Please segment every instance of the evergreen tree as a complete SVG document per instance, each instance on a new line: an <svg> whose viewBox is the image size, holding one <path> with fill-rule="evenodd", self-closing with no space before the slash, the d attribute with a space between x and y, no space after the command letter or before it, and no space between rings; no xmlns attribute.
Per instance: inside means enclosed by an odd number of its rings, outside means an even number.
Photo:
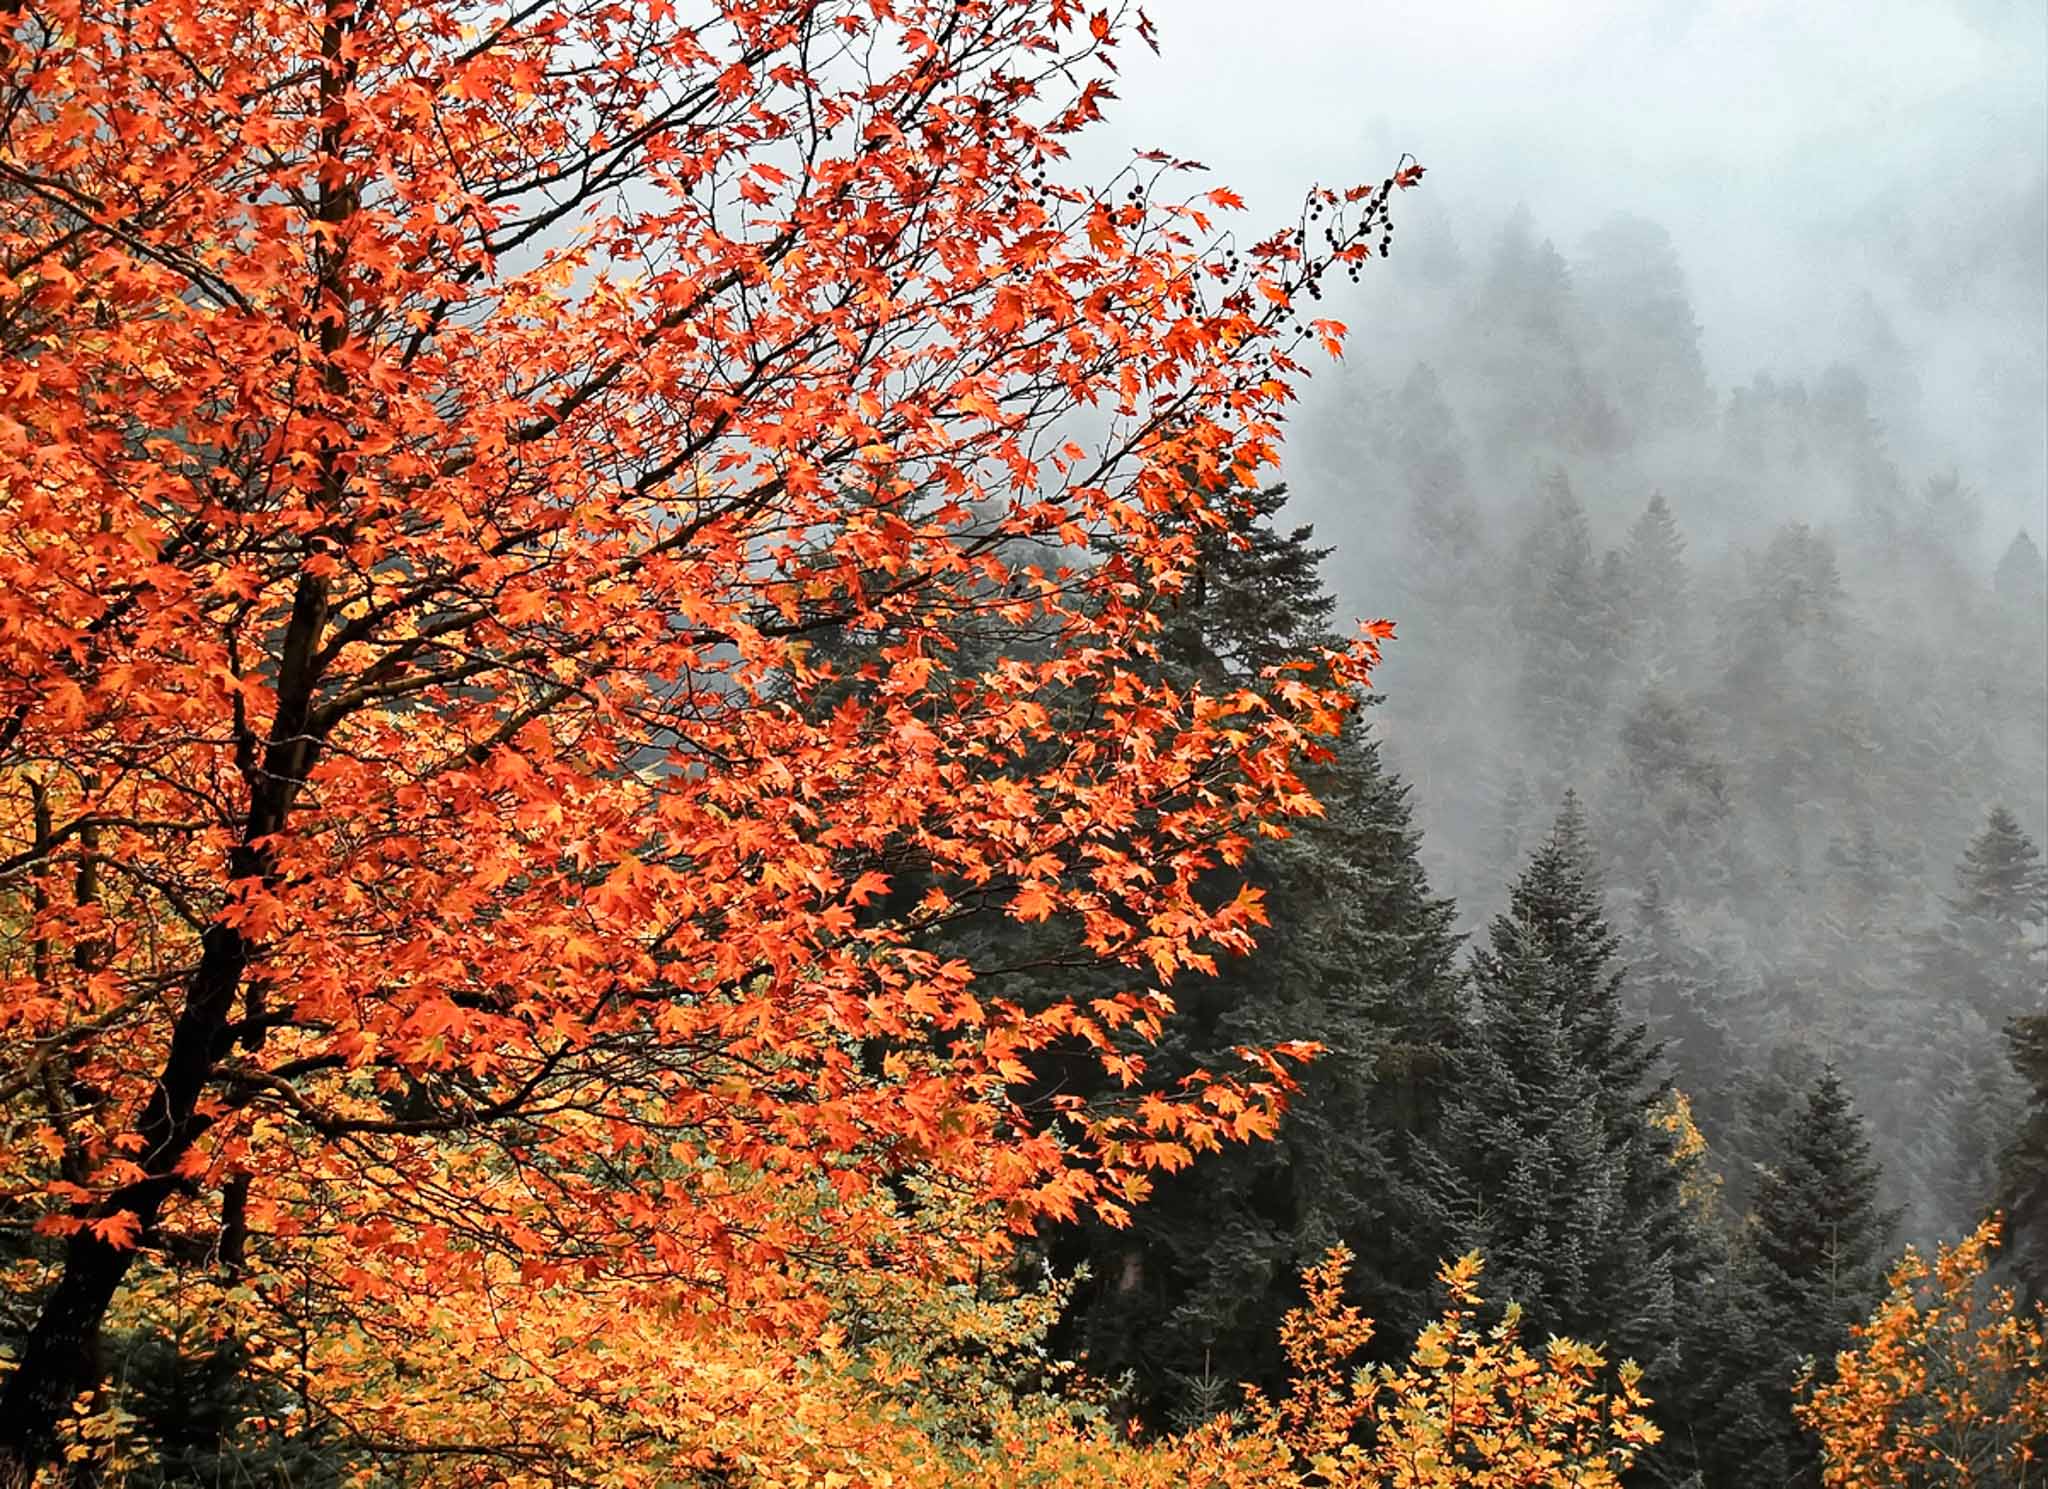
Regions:
<svg viewBox="0 0 2048 1489"><path fill-rule="evenodd" d="M1664 1094L1649 1075L1658 1053L1642 1026L1624 1018L1616 938L1607 925L1576 799L1569 796L1555 827L1535 852L1470 965L1467 1019L1439 1136L1428 1147L1430 1188L1445 1251L1481 1250L1500 1297L1519 1302L1536 1327L1603 1342L1615 1357L1635 1357L1681 1412L1685 1398L1684 1327L1703 1279L1704 1257L1681 1194L1689 1170L1676 1151L1674 1135L1651 1119Z"/></svg>
<svg viewBox="0 0 2048 1489"><path fill-rule="evenodd" d="M1616 394L1620 414L1633 437L1644 438L1699 426L1714 407L1685 276L1668 233L1655 222L1623 215L1609 220L1586 239L1574 273L1582 298L1601 335L1595 358Z"/></svg>
<svg viewBox="0 0 2048 1489"><path fill-rule="evenodd" d="M1741 1058L1716 996L1717 978L1710 962L1683 941L1658 878L1651 876L1637 898L1634 922L1625 946L1629 969L1625 983L1631 1008L1640 1012L1652 1038L1662 1050L1678 1088L1688 1095L1695 1118L1710 1140L1719 1141L1734 1122L1734 1082Z"/></svg>
<svg viewBox="0 0 2048 1489"><path fill-rule="evenodd" d="M2048 598L2048 573L2039 550L2026 532L2021 530L2008 546L1995 570L1994 587L2000 597L2022 611L2038 610Z"/></svg>
<svg viewBox="0 0 2048 1489"><path fill-rule="evenodd" d="M1166 1090L1191 1069L1229 1067L1234 1047L1309 1038L1327 1051L1304 1070L1276 1140L1208 1155L1189 1173L1164 1176L1126 1229L1085 1222L1052 1239L1053 1262L1062 1270L1088 1265L1057 1340L1102 1375L1131 1375L1138 1415L1153 1427L1189 1421L1234 1400L1237 1381L1279 1381L1278 1323L1298 1299L1299 1273L1341 1240L1361 1259L1349 1278L1353 1297L1381 1322L1388 1348L1398 1347L1429 1317L1436 1253L1424 1235L1409 1145L1430 1129L1457 1020L1455 907L1431 892L1405 786L1388 770L1362 720L1354 720L1310 783L1326 809L1284 839L1261 841L1245 867L1276 929L1253 955L1223 960L1214 978L1184 979L1173 990L1178 1012L1147 1057L1146 1084ZM1321 588L1311 530L1277 528L1281 494L1273 490L1240 508L1234 532L1200 539L1197 577L1166 615L1161 665L1217 685L1261 686L1258 670L1326 643L1331 599Z"/></svg>
<svg viewBox="0 0 2048 1489"><path fill-rule="evenodd" d="M185 1317L127 1332L110 1340L126 1395L131 1455L139 1461L120 1481L129 1489L170 1489L174 1486L250 1485L321 1489L357 1480L362 1467L328 1424L306 1417L302 1404L284 1384L251 1369L247 1351L236 1340L217 1338L205 1318Z"/></svg>
<svg viewBox="0 0 2048 1489"><path fill-rule="evenodd" d="M1885 1263L1897 1217L1880 1207L1880 1173L1863 1126L1833 1066L1827 1066L1782 1127L1776 1153L1760 1177L1741 1252L1716 1316L1721 1326L1711 1341L1715 1381L1700 1439L1707 1444L1706 1476L1712 1484L1819 1487L1817 1446L1797 1426L1790 1413L1795 1381L1809 1362L1827 1379L1835 1356L1883 1292Z"/></svg>
<svg viewBox="0 0 2048 1489"><path fill-rule="evenodd" d="M1817 870L1817 854L1800 830L1815 806L1860 802L1879 754L1872 697L1850 651L1848 601L1832 541L1802 523L1783 526L1751 564L1721 635L1720 653L1729 660L1713 702L1722 720L1726 757L1742 763L1739 790L1778 839L1769 846L1801 875Z"/></svg>
<svg viewBox="0 0 2048 1489"><path fill-rule="evenodd" d="M1499 461L1525 457L1530 449L1576 452L1611 450L1620 439L1620 420L1589 369L1583 348L1589 329L1574 292L1569 267L1550 241L1538 239L1530 213L1523 207L1511 216L1496 240L1471 321L1467 343L1475 349L1476 370L1483 393L1480 423L1488 452Z"/></svg>
<svg viewBox="0 0 2048 1489"><path fill-rule="evenodd" d="M1389 451L1408 491L1413 532L1422 550L1444 564L1464 556L1478 544L1477 518L1472 508L1468 468L1456 416L1445 397L1439 377L1428 363L1418 363L1393 397L1390 409Z"/></svg>
<svg viewBox="0 0 2048 1489"><path fill-rule="evenodd" d="M1754 1249L1763 1296L1809 1355L1825 1361L1847 1344L1850 1325L1864 1317L1883 1290L1883 1274L1896 1217L1880 1207L1880 1170L1872 1157L1868 1135L1835 1068L1827 1065L1789 1126L1777 1163L1766 1170L1759 1184L1753 1220Z"/></svg>
<svg viewBox="0 0 2048 1489"><path fill-rule="evenodd" d="M1455 1008L1453 906L1433 896L1418 860L1404 787L1381 766L1376 745L1362 734L1345 742L1328 776L1317 783L1327 815L1259 853L1255 878L1282 933L1250 957L1225 962L1216 979L1175 985L1179 1008L1147 1076L1157 1082L1192 1067L1228 1065L1232 1047L1306 1037L1326 1048L1304 1071L1275 1141L1212 1153L1185 1174L1164 1176L1129 1228L1083 1227L1058 1260L1088 1260L1094 1277L1078 1293L1068 1336L1097 1372L1133 1372L1144 1417L1154 1423L1186 1421L1203 1413L1206 1380L1275 1382L1282 1371L1275 1330L1297 1295L1298 1272L1341 1240L1361 1259L1350 1281L1353 1297L1379 1320L1390 1346L1406 1340L1429 1316L1436 1258L1418 1211L1409 1145L1431 1130Z"/></svg>
<svg viewBox="0 0 2048 1489"><path fill-rule="evenodd" d="M2041 852L2004 806L1995 806L1988 815L1985 826L1973 840L1956 870L1959 893L1953 903L1959 915L2000 923L2009 929L2000 941L2009 940L2013 929L2048 922L2048 872L2044 872Z"/></svg>
<svg viewBox="0 0 2048 1489"><path fill-rule="evenodd" d="M1643 513L1630 528L1623 554L1637 666L1652 679L1672 673L1688 655L1689 589L1684 540L1661 492L1653 494Z"/></svg>
<svg viewBox="0 0 2048 1489"><path fill-rule="evenodd" d="M1599 727L1617 657L1611 610L1584 510L1563 470L1557 469L1543 482L1519 555L1512 598L1512 618L1519 636L1518 707L1536 756L1558 779L1568 763L1579 758Z"/></svg>
<svg viewBox="0 0 2048 1489"><path fill-rule="evenodd" d="M1871 413L1869 385L1860 371L1836 362L1825 369L1815 381L1809 406L1815 446L1826 472L1843 492L1863 534L1882 550L1894 546L1910 522L1905 483L1886 451L1883 426Z"/></svg>
<svg viewBox="0 0 2048 1489"><path fill-rule="evenodd" d="M1923 1007L1918 1109L1924 1141L1917 1145L1916 1230L1923 1234L1959 1234L1979 1221L1997 1189L2000 1152L2022 1117L2025 1090L2002 1056L1998 1034L2011 1018L2047 1012L2048 882L2040 852L2009 811L1995 806L1956 868L1956 888L1942 924L1920 939L1918 976Z"/></svg>
<svg viewBox="0 0 2048 1489"><path fill-rule="evenodd" d="M1709 877L1719 865L1731 811L1725 769L1708 751L1702 720L1679 696L1653 684L1621 719L1618 753L1602 813L1602 839L1619 880L1641 886L1654 878L1674 886Z"/></svg>
<svg viewBox="0 0 2048 1489"><path fill-rule="evenodd" d="M1312 526L1300 525L1283 532L1272 524L1286 502L1285 485L1229 494L1218 502L1227 525L1197 532L1195 569L1186 588L1168 603L1161 653L1179 680L1259 686L1262 669L1338 644L1329 624L1336 602L1323 585L1319 567L1331 549L1314 546Z"/></svg>
<svg viewBox="0 0 2048 1489"><path fill-rule="evenodd" d="M1635 647L1637 621L1626 555L1619 548L1610 548L1602 556L1595 588L1597 599L1596 619L1599 653L1610 673Z"/></svg>
<svg viewBox="0 0 2048 1489"><path fill-rule="evenodd" d="M2005 1037L2010 1063L2028 1092L2025 1115L2002 1152L1998 1203L2006 1215L2005 1255L2008 1265L2031 1300L2048 1301L2048 1014L2017 1017L2006 1026Z"/></svg>
<svg viewBox="0 0 2048 1489"><path fill-rule="evenodd" d="M1922 1234L1948 1240L1967 1233L1994 1207L2001 1182L2003 1150L2025 1119L2026 1090L1995 1037L1986 1037L1940 1058L1930 1098L1922 1105L1922 1120L1928 1141L1923 1174L1914 1197L1920 1202L1916 1216Z"/></svg>

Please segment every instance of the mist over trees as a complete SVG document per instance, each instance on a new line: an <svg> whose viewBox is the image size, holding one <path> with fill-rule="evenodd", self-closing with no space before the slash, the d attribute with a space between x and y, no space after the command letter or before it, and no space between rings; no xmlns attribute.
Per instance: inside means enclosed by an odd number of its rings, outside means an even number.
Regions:
<svg viewBox="0 0 2048 1489"><path fill-rule="evenodd" d="M1971 429L1888 301L1855 299L1838 358L1717 378L1678 240L1642 213L1558 241L1541 197L1477 231L1405 204L1427 168L1396 150L1358 186L1310 186L1295 221L1242 241L1243 199L1192 161L1146 150L1093 180L1072 167L1154 27L1141 10L1040 0L378 7L349 0L0 3L0 1486L487 1489L1875 1489L2035 1483L2048 1435L2048 580L2032 492L1986 490L2031 460L2007 397ZM1947 239L1912 221L1869 224L1925 309L1986 314L1956 260L2011 279L2043 199L2020 194ZM1353 355L1300 398L1308 358Z"/></svg>
<svg viewBox="0 0 2048 1489"><path fill-rule="evenodd" d="M1247 1345L1280 1310L1287 1272L1334 1236L1360 1253L1347 1294L1376 1318L1415 1325L1427 1308L1400 1270L1420 1254L1480 1251L1498 1288L1540 1327L1595 1340L1639 1363L1668 1438L1644 1456L1645 1483L1820 1484L1824 1453L1803 1405L1882 1299L1898 1248L1963 1248L1994 1208L2007 1216L2001 1280L2040 1287L2041 1021L2048 1004L2048 885L2039 847L2048 813L2048 603L2033 535L1988 537L1966 472L1913 470L1894 450L1864 375L1848 362L1713 390L1675 246L1652 222L1618 218L1569 259L1519 210L1481 253L1436 241L1421 263L1397 260L1418 357L1367 356L1314 386L1290 433L1288 502L1276 492L1175 609L1168 634L1227 637L1241 615L1288 614L1321 626L1333 608L1308 575L1400 625L1359 736L1317 780L1331 814L1253 855L1276 916L1257 953L1186 995L1201 1028L1247 1032L1274 1018L1331 1046L1270 1148L1171 1177L1128 1229L1054 1245L1058 1262L1089 1264L1062 1337L1131 1384L1140 1419L1184 1423L1215 1409L1232 1372L1269 1384L1279 1356ZM1401 803L1389 837L1347 835L1355 795ZM1452 928L1465 932L1450 1001L1437 994ZM1421 888L1403 899L1373 895L1390 871Z"/></svg>
<svg viewBox="0 0 2048 1489"><path fill-rule="evenodd" d="M1622 215L1565 251L1520 209L1495 230L1396 268L1416 331L1413 362L1382 357L1317 384L1293 431L1289 478L1338 548L1329 570L1345 601L1398 615L1401 636L1378 680L1388 700L1374 715L1389 762L1412 783L1425 862L1468 926L1491 912L1567 791L1576 791L1635 965L1623 996L1664 1042L1664 1068L1689 1094L1714 1149L1737 1154L1760 1075L1789 1054L1831 1065L1872 1118L1885 1195L1915 1242L1961 1234L1990 1200L2025 1094L2000 1033L2012 1018L2041 1011L2048 930L2038 847L2048 815L2048 616L2038 532L1983 532L1983 501L1968 470L1914 468L1872 407L1904 399L1914 371L1897 347L1871 370L1846 357L1803 377L1763 373L1727 390L1708 385L1683 264L1656 224Z"/></svg>

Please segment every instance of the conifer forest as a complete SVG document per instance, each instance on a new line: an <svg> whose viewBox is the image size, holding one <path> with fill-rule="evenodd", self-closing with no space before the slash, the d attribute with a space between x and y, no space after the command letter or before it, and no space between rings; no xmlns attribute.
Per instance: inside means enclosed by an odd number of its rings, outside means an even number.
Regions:
<svg viewBox="0 0 2048 1489"><path fill-rule="evenodd" d="M2048 17L2020 2L1449 0L1439 8L992 0L0 0L0 1489L2048 1489Z"/></svg>

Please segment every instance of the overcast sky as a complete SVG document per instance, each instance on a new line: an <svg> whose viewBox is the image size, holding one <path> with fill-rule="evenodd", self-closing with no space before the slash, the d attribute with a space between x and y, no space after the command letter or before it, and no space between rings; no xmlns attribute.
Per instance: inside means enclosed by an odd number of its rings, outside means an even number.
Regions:
<svg viewBox="0 0 2048 1489"><path fill-rule="evenodd" d="M1201 159L1249 200L1260 228L1289 213L1302 185L1380 178L1404 150L1430 168L1426 188L1468 253L1481 252L1505 212L1521 201L1568 255L1586 230L1618 210L1651 217L1671 230L1689 272L1711 373L1723 388L1760 370L1809 375L1848 348L1850 308L1867 291L1912 355L1927 396L1929 423L1993 509L2040 532L2048 497L2048 22L2045 0L1246 0L1153 0L1164 56L1125 49L1120 103L1079 164L1091 173L1123 147L1157 146Z"/></svg>

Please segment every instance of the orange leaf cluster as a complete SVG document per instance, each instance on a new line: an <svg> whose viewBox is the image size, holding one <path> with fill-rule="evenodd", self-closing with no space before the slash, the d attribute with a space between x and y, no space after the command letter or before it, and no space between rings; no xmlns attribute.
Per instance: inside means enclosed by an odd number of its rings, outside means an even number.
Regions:
<svg viewBox="0 0 2048 1489"><path fill-rule="evenodd" d="M2048 1460L2048 1307L2022 1308L2011 1288L1990 1283L1985 1274L1999 1237L2000 1221L1994 1216L1953 1246L1943 1245L1931 1264L1910 1248L1889 1276L1890 1293L1867 1322L1856 1328L1854 1346L1837 1357L1834 1379L1793 1407L1800 1421L1823 1440L1823 1482L1832 1489L1952 1486L1957 1489L2038 1483Z"/></svg>
<svg viewBox="0 0 2048 1489"><path fill-rule="evenodd" d="M344 0L50 0L0 6L0 985L0 1091L28 1124L0 1179L57 1244L22 1286L38 1319L0 1410L0 1460L33 1464L97 1369L90 1344L141 1250L316 1271L392 1349L439 1348L432 1298L566 1297L565 1310L701 1311L800 1338L826 1314L813 1279L830 1266L917 1268L1000 1235L930 1236L867 1198L880 1180L927 1173L1016 1227L1141 1195L1146 1167L1270 1127L1286 1074L1272 1063L1122 1109L1022 1113L1009 1095L1038 1049L1158 1024L1156 983L1249 941L1257 904L1197 897L1196 882L1312 803L1293 764L1347 708L1373 641L1271 696L1179 692L1139 665L1201 530L1272 460L1301 330L1283 306L1324 267L1282 233L1235 261L1149 173L1092 193L1045 180L1067 137L1097 117L1123 19L1054 0L720 0L702 5ZM1131 969L1123 998L1022 1010L934 940L949 919L987 907L1059 926L1079 953ZM1360 260L1393 185L1327 197L1340 261ZM1015 658L972 663L962 643L1001 624L1033 639ZM869 661L824 660L830 638L860 640ZM891 896L907 874L932 886L914 906Z"/></svg>
<svg viewBox="0 0 2048 1489"><path fill-rule="evenodd" d="M187 1337L230 1334L244 1341L246 1368L323 1415L354 1482L538 1489L563 1482L644 1489L702 1478L785 1486L955 1486L959 1489L1450 1489L1611 1489L1654 1434L1630 1370L1608 1378L1596 1353L1562 1339L1533 1354L1519 1343L1515 1323L1478 1330L1475 1257L1443 1269L1453 1305L1400 1366L1343 1375L1372 1326L1340 1301L1347 1258L1340 1252L1307 1274L1308 1300L1283 1326L1294 1386L1277 1406L1253 1394L1242 1414L1139 1444L1113 1425L1104 1391L1045 1358L1044 1341L1066 1293L977 1284L969 1271L943 1278L860 1271L834 1285L832 1318L808 1348L772 1347L726 1326L607 1309L607 1298L579 1289L522 1290L492 1279L451 1298L404 1300L398 1328L328 1311L317 1276L279 1277L272 1289L228 1289L152 1272L124 1300ZM72 1453L110 1475L149 1462L116 1415L84 1410L68 1425ZM601 1354L565 1346L591 1333L604 1337ZM249 1433L289 1430L284 1419L245 1424ZM943 1211L944 1192L920 1188L920 1198Z"/></svg>

